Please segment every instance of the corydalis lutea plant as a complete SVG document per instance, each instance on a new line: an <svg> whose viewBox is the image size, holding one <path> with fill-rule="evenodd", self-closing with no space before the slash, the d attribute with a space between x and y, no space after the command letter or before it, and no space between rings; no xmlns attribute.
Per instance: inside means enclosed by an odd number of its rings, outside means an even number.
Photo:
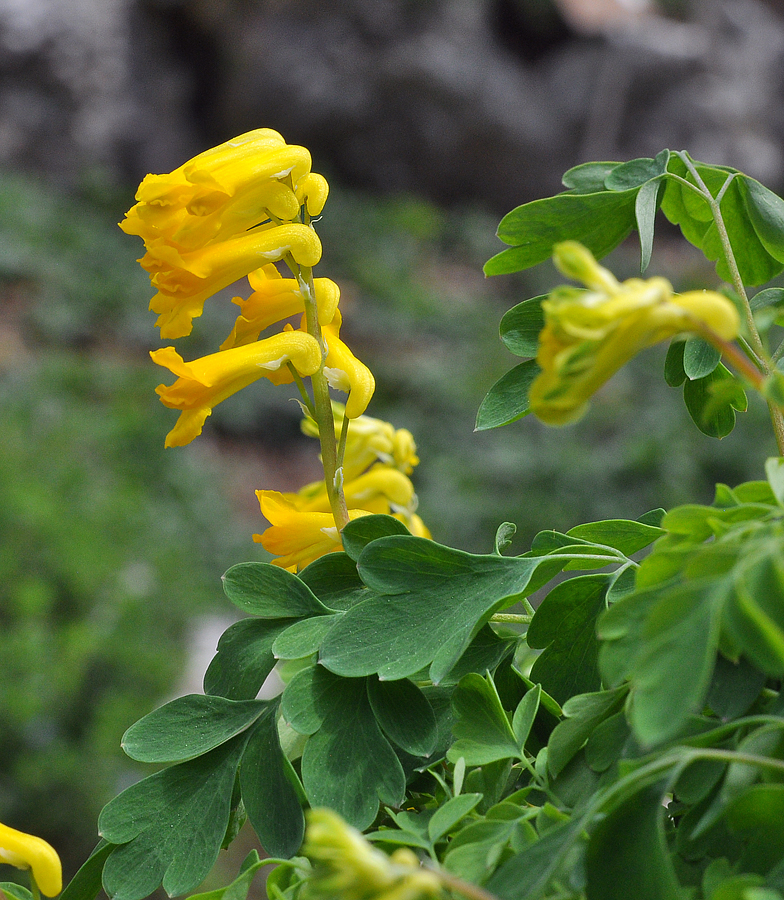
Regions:
<svg viewBox="0 0 784 900"><path fill-rule="evenodd" d="M380 515L374 507L341 528L341 548L309 561L294 544L275 564L241 563L223 577L227 598L247 616L226 631L205 677L205 694L179 698L144 717L126 732L122 745L130 758L165 766L110 801L98 821L103 840L66 891L66 900L93 900L101 884L114 900L140 900L161 885L171 896L195 890L247 816L270 860L251 851L231 885L199 896L200 900L245 900L256 872L274 863L265 888L273 900L326 900L340 893L369 900L418 900L457 893L480 900L628 900L630 884L639 900L783 900L784 878L784 459L768 459L763 480L717 488L714 501L541 532L520 556L505 556L513 526L502 524L491 553L466 553L418 536L385 509L409 497L396 476L387 476ZM565 174L566 193L521 206L505 218L498 233L510 246L486 265L489 274L517 271L554 255L564 274L586 285L523 301L501 320L503 342L524 360L491 389L479 412L478 428L507 424L531 412L559 425L585 414L594 392L637 351L671 338L664 377L684 389L685 404L700 429L719 438L731 430L751 388L769 404L774 433L781 439L781 346L774 348L784 291L773 286L749 298L745 284L761 284L784 270L784 201L745 175L665 151L654 159L584 165ZM733 290L677 293L662 279L619 281L596 262L637 228L647 266L659 207L709 257ZM357 432L343 430L349 414L335 406L324 419L306 418L305 430L344 445L344 479L368 500L377 488L373 467L383 463L406 477L416 457L410 436L357 414ZM329 481L270 499L286 510L327 517ZM192 230L245 247L257 238L231 232L236 215ZM257 700L259 687L278 660L283 662L286 686L275 700ZM245 303L233 335L255 337L256 300ZM217 200L209 193L195 205L208 220ZM292 519L281 520L292 540L307 530ZM171 300L155 299L160 315L178 317Z"/></svg>
<svg viewBox="0 0 784 900"><path fill-rule="evenodd" d="M263 377L277 384L297 383L304 409L321 442L321 455L325 475L321 488L285 496L273 491L257 491L262 511L272 526L257 538L282 567L295 569L341 547L340 531L349 520L371 512L392 513L418 534L429 534L415 513L416 499L410 479L412 450L402 470L377 457L358 469L353 441L346 452L350 423L363 415L376 387L372 374L340 338L339 286L327 278L314 278L312 270L323 252L312 220L322 212L328 196L327 180L311 171L311 156L304 147L287 145L279 133L259 128L199 155L170 174L145 176L121 228L144 239L146 253L140 261L158 292L150 303L163 339L188 336L207 299L247 275L252 292L246 299L234 297L240 312L230 333L216 353L186 363L172 345L152 352L152 360L178 376L175 384L158 386L157 392L164 405L181 411L165 445L181 446L196 438L215 405ZM346 405L333 412L329 387L348 393ZM284 262L293 276L284 278L275 263ZM278 333L260 338L267 328L278 325ZM295 330L288 320L299 315L299 328ZM307 393L302 379L310 378L311 394Z"/></svg>

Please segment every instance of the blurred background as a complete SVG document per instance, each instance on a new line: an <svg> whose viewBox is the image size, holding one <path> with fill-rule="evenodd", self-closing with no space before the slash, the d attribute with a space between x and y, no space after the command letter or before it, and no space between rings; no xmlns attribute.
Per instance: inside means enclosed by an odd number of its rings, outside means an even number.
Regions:
<svg viewBox="0 0 784 900"><path fill-rule="evenodd" d="M733 434L719 443L700 435L661 376L664 349L653 349L609 382L580 424L556 432L526 418L497 432L473 433L476 411L487 389L515 362L498 340L498 321L507 308L558 283L549 264L515 277L484 279L481 265L502 246L493 235L500 216L519 204L559 191L562 171L583 161L655 155L661 148L688 149L698 160L735 166L780 192L784 183L784 3L779 0L103 0L0 0L0 821L43 835L59 849L69 877L96 842L96 816L104 802L143 773L118 748L129 724L174 693L195 690L222 626L231 619L218 578L234 562L265 557L250 535L263 529L254 489L294 490L319 475L315 442L300 436L298 410L283 390L261 383L218 406L202 437L187 448L164 451L163 441L177 414L160 406L152 390L161 379L147 353L159 343L147 305L152 292L136 260L143 248L116 227L146 172L167 172L197 152L254 127L269 126L308 149L333 190L318 229L326 251L317 272L340 282L346 341L375 373L379 388L368 412L414 432L422 461L415 473L421 513L438 541L487 553L501 521L518 525L513 552L524 552L536 531L712 498L713 484L761 477L763 460L776 451L760 405L752 405ZM666 275L680 289L716 285L712 269L661 221L649 273ZM213 301L182 349L187 359L211 351L228 330L231 291ZM638 274L638 249L633 238L609 259L619 277Z"/></svg>

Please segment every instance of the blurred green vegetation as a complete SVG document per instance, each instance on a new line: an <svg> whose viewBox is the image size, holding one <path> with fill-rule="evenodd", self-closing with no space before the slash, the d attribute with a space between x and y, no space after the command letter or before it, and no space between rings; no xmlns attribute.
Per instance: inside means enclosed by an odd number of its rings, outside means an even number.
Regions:
<svg viewBox="0 0 784 900"><path fill-rule="evenodd" d="M95 179L67 195L41 183L9 174L0 177L0 568L0 718L0 819L48 838L63 854L69 874L93 845L98 808L137 772L118 747L124 729L168 695L182 672L189 617L225 609L218 577L230 564L263 556L250 542L244 511L231 510L218 447L280 453L301 442L298 408L286 391L261 383L218 406L205 429L206 439L178 451L163 451L163 439L177 414L160 406L152 390L161 376L146 353L158 343L147 304L152 292L136 261L142 246L115 228L133 194ZM421 513L438 541L486 553L502 520L518 524L513 551L524 552L534 532L612 516L636 517L652 507L711 500L715 480L732 484L761 475L764 458L776 452L763 407L754 405L731 436L719 443L699 435L683 408L680 392L666 387L661 376L664 348L650 351L613 379L596 399L588 417L576 426L553 431L528 418L498 431L473 434L475 413L488 387L515 362L498 340L498 322L507 308L558 283L551 266L510 278L484 279L481 264L497 250L496 217L476 209L441 210L414 197L371 197L335 185L318 229L326 251L317 272L341 284L345 340L375 373L379 389L367 412L413 431L422 461L415 474ZM235 314L230 291L212 302L181 350L187 358L216 350ZM709 269L657 242L654 260L678 286L711 278ZM635 274L636 248L618 250L610 263L621 278Z"/></svg>

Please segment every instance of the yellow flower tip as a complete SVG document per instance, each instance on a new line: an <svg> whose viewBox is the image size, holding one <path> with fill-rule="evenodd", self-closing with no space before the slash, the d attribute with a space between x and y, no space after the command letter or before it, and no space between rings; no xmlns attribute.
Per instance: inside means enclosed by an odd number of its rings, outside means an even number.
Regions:
<svg viewBox="0 0 784 900"><path fill-rule="evenodd" d="M52 898L62 891L62 871L60 859L53 847L41 838L21 832L0 823L0 863L9 864L18 868L31 870L34 879L43 894Z"/></svg>
<svg viewBox="0 0 784 900"><path fill-rule="evenodd" d="M355 419L364 413L372 398L375 388L375 379L370 370L359 360L354 355L345 343L338 337L339 321L339 313L336 313L336 322L324 329L323 334L328 347L328 353L325 361L324 374L333 389L343 391L349 394L345 407L345 416L350 419Z"/></svg>
<svg viewBox="0 0 784 900"><path fill-rule="evenodd" d="M726 341L734 340L740 332L740 316L736 307L727 297L716 292L704 290L674 295L673 302L687 310L697 319L705 324L712 331L722 339Z"/></svg>
<svg viewBox="0 0 784 900"><path fill-rule="evenodd" d="M312 172L305 175L296 185L296 195L300 205L305 205L309 216L316 216L321 213L325 205L329 191L328 183L323 176Z"/></svg>
<svg viewBox="0 0 784 900"><path fill-rule="evenodd" d="M608 270L600 266L589 250L577 241L565 241L555 245L553 249L553 261L556 267L561 273L574 280L582 282L591 289L611 293L618 289L619 283L613 274Z"/></svg>

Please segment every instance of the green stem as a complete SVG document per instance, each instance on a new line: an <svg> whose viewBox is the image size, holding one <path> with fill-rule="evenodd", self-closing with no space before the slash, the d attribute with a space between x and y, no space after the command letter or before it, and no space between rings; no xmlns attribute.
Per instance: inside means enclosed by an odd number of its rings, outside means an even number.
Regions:
<svg viewBox="0 0 784 900"><path fill-rule="evenodd" d="M338 476L337 452L333 412L328 382L324 374L324 363L327 353L326 346L318 319L318 311L311 267L300 266L288 254L285 261L295 276L304 301L306 329L318 341L322 351L322 360L318 371L311 376L313 396L312 416L317 425L319 437L326 490L334 520L339 531L348 523L349 518L342 486L342 479Z"/></svg>
<svg viewBox="0 0 784 900"><path fill-rule="evenodd" d="M31 892L33 900L41 900L41 894L35 878L32 871L30 869L29 876Z"/></svg>

